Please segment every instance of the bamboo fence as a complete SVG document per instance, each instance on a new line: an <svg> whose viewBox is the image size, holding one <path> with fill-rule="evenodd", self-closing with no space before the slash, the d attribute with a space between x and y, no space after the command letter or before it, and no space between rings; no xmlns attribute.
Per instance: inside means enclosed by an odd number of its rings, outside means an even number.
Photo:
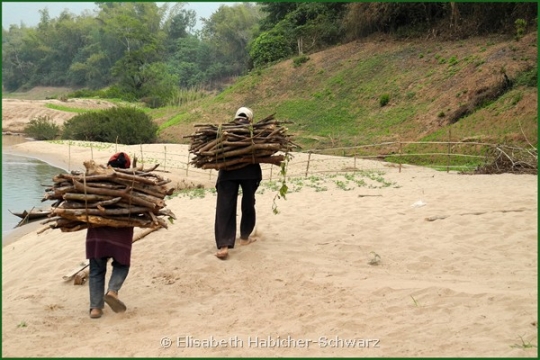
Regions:
<svg viewBox="0 0 540 360"><path fill-rule="evenodd" d="M445 168L447 172L463 170L469 166L453 165L451 159L456 158L468 158L479 163L486 163L496 156L492 153L499 149L498 153L505 153L505 149L530 153L532 161L536 160L536 148L527 149L490 143L462 141L395 141L381 143L324 149L313 149L289 153L293 156L288 165L287 175L307 177L314 174L328 172L329 170L322 170L325 162L334 161L336 156L342 158L343 165L341 169L330 170L333 172L348 171L354 171L355 169L372 170L382 169L384 161L388 159L393 159L399 172L403 171L408 164L405 160L408 157L438 157L447 161L429 165ZM193 155L187 150L181 153L170 151L165 144L162 151L149 151L141 144L138 152L131 152L129 156L136 156L140 165L159 163L162 171L177 173L189 178L194 174L199 176L205 174L210 181L218 175L214 169L199 169L191 165ZM264 173L268 174L266 179L272 180L273 175L280 171L272 164L261 164ZM404 151L404 146L412 145L429 149L428 150L408 153ZM89 157L93 160L93 143L89 145ZM446 149L444 151L428 151L435 146ZM71 143L68 143L68 152L71 159ZM468 147L469 151L461 151L463 147ZM115 152L124 150L119 150L117 145ZM377 147L385 151L377 151ZM363 164L361 160L369 160ZM317 168L316 164L324 164ZM71 170L71 161L70 159L69 167ZM388 171L388 166L383 168Z"/></svg>

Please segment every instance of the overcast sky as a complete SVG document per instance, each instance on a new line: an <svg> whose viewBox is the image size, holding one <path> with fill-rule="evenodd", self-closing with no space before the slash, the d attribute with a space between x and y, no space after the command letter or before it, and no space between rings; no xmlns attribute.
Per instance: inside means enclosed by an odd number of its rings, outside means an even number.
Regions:
<svg viewBox="0 0 540 360"><path fill-rule="evenodd" d="M7 30L12 25L21 25L21 23L29 27L35 27L39 23L41 16L39 11L47 8L51 19L56 18L66 9L70 12L76 15L80 15L85 10L92 12L98 8L94 2L6 2L2 1L2 27ZM231 5L235 3L233 0L232 2L187 2L186 9L193 9L196 13L197 22L196 29L200 29L202 24L198 19L202 17L207 18L222 5ZM160 6L164 2L156 2Z"/></svg>

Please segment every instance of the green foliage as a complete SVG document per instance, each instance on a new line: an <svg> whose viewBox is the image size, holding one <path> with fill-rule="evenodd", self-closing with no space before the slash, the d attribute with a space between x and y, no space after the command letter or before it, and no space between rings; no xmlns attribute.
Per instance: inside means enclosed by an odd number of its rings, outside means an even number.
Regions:
<svg viewBox="0 0 540 360"><path fill-rule="evenodd" d="M137 99L136 95L130 92L129 89L123 88L118 85L114 85L104 91L104 94L105 98L110 99L120 99L129 102L135 102Z"/></svg>
<svg viewBox="0 0 540 360"><path fill-rule="evenodd" d="M200 99L204 98L208 96L202 89L198 88L191 88L187 89L178 89L174 92L170 101L168 105L177 106L181 106Z"/></svg>
<svg viewBox="0 0 540 360"><path fill-rule="evenodd" d="M281 187L280 187L278 192L274 197L272 205L272 210L274 214L278 214L279 212L276 202L276 200L283 198L285 201L286 199L286 195L289 189L287 185L286 178L287 180L287 167L288 163L290 160L290 156L289 154L285 154L285 160L281 163L280 170L280 174Z"/></svg>
<svg viewBox="0 0 540 360"><path fill-rule="evenodd" d="M427 29L443 29L439 25L448 20L449 8L447 3L393 3L341 2L239 3L221 6L208 18L203 20L202 30L193 29L198 14L183 8L185 3L136 2L99 2L97 11L76 16L66 11L53 19L45 8L38 26L32 27L14 25L3 31L2 44L2 83L6 91L18 91L38 86L66 86L98 89L115 85L123 99L150 97L159 97L161 103L168 103L170 91L162 86L165 80L171 80L175 86L182 88L205 85L220 89L222 79L245 74L252 68L290 57L294 53L311 53L377 32L390 33L397 37L425 37ZM437 36L442 40L451 36L465 37L503 31L520 39L529 31L536 31L537 3L459 3L461 25ZM268 34L272 34L271 44L278 45L275 50L263 43ZM168 69L156 71L160 63L166 64ZM168 94L154 94L162 88Z"/></svg>
<svg viewBox="0 0 540 360"><path fill-rule="evenodd" d="M68 94L68 98L105 98L105 91L103 90L97 90L89 89L83 88L85 89L79 89L72 92Z"/></svg>
<svg viewBox="0 0 540 360"><path fill-rule="evenodd" d="M71 107L49 103L45 105L47 106L45 107L52 109L66 112L83 113L89 111L86 109L75 108Z"/></svg>
<svg viewBox="0 0 540 360"><path fill-rule="evenodd" d="M515 79L514 82L514 86L521 86L532 87L536 88L537 86L537 68L536 66L528 70L524 71L523 71L517 74Z"/></svg>
<svg viewBox="0 0 540 360"><path fill-rule="evenodd" d="M389 102L390 98L390 95L388 94L384 94L380 96L379 101L380 106L382 107L386 106Z"/></svg>
<svg viewBox="0 0 540 360"><path fill-rule="evenodd" d="M161 107L166 105L173 97L177 88L175 84L178 84L178 77L169 73L166 64L159 62L161 63L154 63L150 65L143 71L143 75L146 79L145 83L141 86L140 92L146 96L152 98L152 105L155 107Z"/></svg>
<svg viewBox="0 0 540 360"><path fill-rule="evenodd" d="M131 107L116 107L111 109L89 112L76 116L65 122L62 138L65 139L119 143L130 145L156 142L158 126L152 120L144 111Z"/></svg>
<svg viewBox="0 0 540 360"><path fill-rule="evenodd" d="M237 3L230 6L221 6L207 19L203 19L204 27L202 31L204 40L210 47L211 56L207 56L199 59L209 63L209 67L214 64L221 64L220 68L224 71L219 78L230 76L237 76L245 73L250 67L250 60L249 51L250 44L258 32L258 23L261 18L259 7L251 3L248 2L244 3ZM189 84L192 86L196 84Z"/></svg>
<svg viewBox="0 0 540 360"><path fill-rule="evenodd" d="M285 36L277 34L273 32L265 32L253 41L249 53L255 67L259 67L289 57L292 53L288 42L285 37Z"/></svg>
<svg viewBox="0 0 540 360"><path fill-rule="evenodd" d="M305 55L301 55L294 58L293 59L293 65L294 67L298 67L302 64L307 62L309 59L309 57Z"/></svg>
<svg viewBox="0 0 540 360"><path fill-rule="evenodd" d="M286 4L271 4L265 3L262 8L263 11L268 13L268 17L262 21L261 28L265 31L273 31L277 34L283 35L289 42L289 46L292 52L297 46L299 55L305 52L313 52L330 45L334 45L342 41L344 37L343 27L341 25L343 17L347 10L346 3L301 2Z"/></svg>
<svg viewBox="0 0 540 360"><path fill-rule="evenodd" d="M166 105L166 100L159 96L155 96L154 95L150 96L144 97L140 99L146 106L152 109L158 108L162 107Z"/></svg>
<svg viewBox="0 0 540 360"><path fill-rule="evenodd" d="M523 93L521 92L517 92L516 94L512 96L511 100L511 104L515 106L516 105L521 101L523 97Z"/></svg>
<svg viewBox="0 0 540 360"><path fill-rule="evenodd" d="M415 98L416 94L415 92L407 92L406 95L406 99L409 100L413 100Z"/></svg>
<svg viewBox="0 0 540 360"><path fill-rule="evenodd" d="M525 32L527 25L527 21L523 19L516 19L515 24L516 31L515 38L518 41L522 39L525 33Z"/></svg>
<svg viewBox="0 0 540 360"><path fill-rule="evenodd" d="M39 116L33 119L25 126L24 131L25 134L37 140L52 140L61 134L61 127L55 123L50 117L46 116Z"/></svg>

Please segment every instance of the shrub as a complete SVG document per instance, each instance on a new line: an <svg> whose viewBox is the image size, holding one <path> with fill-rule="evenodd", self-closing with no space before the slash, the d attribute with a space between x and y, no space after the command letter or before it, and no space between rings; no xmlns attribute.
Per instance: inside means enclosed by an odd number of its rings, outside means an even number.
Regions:
<svg viewBox="0 0 540 360"><path fill-rule="evenodd" d="M166 105L163 99L159 96L147 96L149 97L144 97L140 99L146 106L152 109L154 109L162 107Z"/></svg>
<svg viewBox="0 0 540 360"><path fill-rule="evenodd" d="M133 107L115 107L109 109L89 112L73 117L64 124L64 130L62 134L63 139L105 142L113 143L117 142L128 145L147 143L152 143L156 141L158 127L147 114L140 110Z"/></svg>
<svg viewBox="0 0 540 360"><path fill-rule="evenodd" d="M285 36L274 32L264 32L255 39L252 44L249 53L255 67L259 67L280 60L287 58L292 53L288 42Z"/></svg>
<svg viewBox="0 0 540 360"><path fill-rule="evenodd" d="M306 62L310 59L308 56L305 55L301 55L296 57L293 59L293 67L298 67L302 64Z"/></svg>
<svg viewBox="0 0 540 360"><path fill-rule="evenodd" d="M50 117L46 116L40 116L36 118L31 120L30 120L29 124L24 128L24 133L29 136L37 140L52 140L61 134L61 127L55 123L53 121Z"/></svg>
<svg viewBox="0 0 540 360"><path fill-rule="evenodd" d="M379 103L381 107L382 107L386 106L389 102L390 98L389 94L383 94L379 99Z"/></svg>
<svg viewBox="0 0 540 360"><path fill-rule="evenodd" d="M101 90L81 89L72 92L68 94L69 99L70 98L96 98L94 97L102 98L104 94L105 93Z"/></svg>
<svg viewBox="0 0 540 360"><path fill-rule="evenodd" d="M109 88L105 90L103 94L103 98L114 99L119 99L124 100L129 102L133 102L137 101L137 97L131 93L127 90L117 85L114 85Z"/></svg>

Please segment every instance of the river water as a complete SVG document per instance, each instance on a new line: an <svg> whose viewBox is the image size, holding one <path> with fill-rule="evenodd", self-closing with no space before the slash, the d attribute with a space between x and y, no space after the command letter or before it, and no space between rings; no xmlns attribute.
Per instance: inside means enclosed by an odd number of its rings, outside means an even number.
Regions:
<svg viewBox="0 0 540 360"><path fill-rule="evenodd" d="M2 138L2 235L3 239L11 232L21 219L10 212L21 212L25 210L29 211L33 208L49 208L54 202L50 201L41 202L47 186L51 186L53 176L66 172L65 170L57 168L39 160L23 156L13 155L5 152L8 146L27 141L24 137L3 135Z"/></svg>

